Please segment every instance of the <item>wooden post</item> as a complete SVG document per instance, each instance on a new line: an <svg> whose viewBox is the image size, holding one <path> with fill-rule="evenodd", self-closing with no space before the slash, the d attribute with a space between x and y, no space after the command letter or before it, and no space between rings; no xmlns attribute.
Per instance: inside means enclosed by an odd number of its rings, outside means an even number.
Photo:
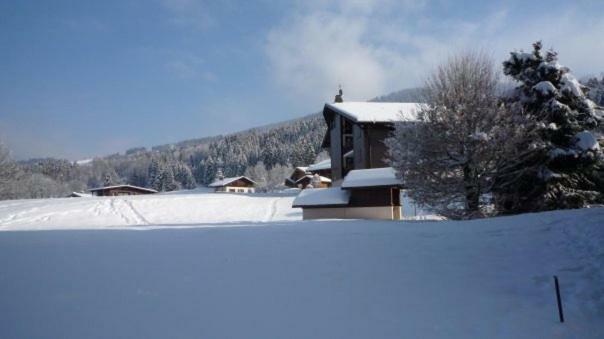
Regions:
<svg viewBox="0 0 604 339"><path fill-rule="evenodd" d="M562 305L560 293L558 277L556 276L554 276L555 287L556 293L558 310L560 322L562 323L564 322L564 318Z"/></svg>

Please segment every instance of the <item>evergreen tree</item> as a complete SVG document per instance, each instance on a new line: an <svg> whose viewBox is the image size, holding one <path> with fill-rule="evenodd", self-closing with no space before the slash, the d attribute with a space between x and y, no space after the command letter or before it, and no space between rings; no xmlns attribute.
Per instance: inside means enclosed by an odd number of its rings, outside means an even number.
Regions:
<svg viewBox="0 0 604 339"><path fill-rule="evenodd" d="M149 182L148 183L150 187L151 188L161 192L162 189L161 166L161 164L159 160L155 157L153 157L149 165L148 174L148 178Z"/></svg>
<svg viewBox="0 0 604 339"><path fill-rule="evenodd" d="M196 187L196 182L189 167L185 164L179 161L173 166L174 178L180 185L183 188L188 189L192 189Z"/></svg>
<svg viewBox="0 0 604 339"><path fill-rule="evenodd" d="M512 52L510 58L503 63L504 73L520 83L506 101L511 117L507 136L510 147L506 149L504 158L498 169L495 184L495 196L498 209L503 213L508 213L545 210L561 208L576 208L602 199L602 192L598 191L596 184L602 165L602 154L599 144L591 131L597 128L601 119L595 114L594 105L584 94L584 87L574 78L569 69L558 64L558 55L553 51L542 52L542 42L536 42L532 53Z"/></svg>

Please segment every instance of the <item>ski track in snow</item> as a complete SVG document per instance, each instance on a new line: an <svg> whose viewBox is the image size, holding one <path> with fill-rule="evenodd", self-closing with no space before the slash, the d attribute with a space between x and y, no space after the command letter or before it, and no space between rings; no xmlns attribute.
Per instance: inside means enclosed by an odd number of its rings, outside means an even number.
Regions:
<svg viewBox="0 0 604 339"><path fill-rule="evenodd" d="M129 209L133 216L134 215L137 222L137 225L147 225L152 224L133 206L133 202L129 200L122 200Z"/></svg>
<svg viewBox="0 0 604 339"><path fill-rule="evenodd" d="M247 222L270 222L292 220L301 220L301 211L290 206L294 195L246 194L220 194L202 192L182 194L162 194L141 196L113 197L63 198L10 201L0 201L0 230L38 230L61 229L91 229L123 227L213 224Z"/></svg>
<svg viewBox="0 0 604 339"><path fill-rule="evenodd" d="M277 212L277 204L281 198L276 198L272 200L271 200L269 208L267 212L267 216L265 217L263 221L266 222L273 221Z"/></svg>

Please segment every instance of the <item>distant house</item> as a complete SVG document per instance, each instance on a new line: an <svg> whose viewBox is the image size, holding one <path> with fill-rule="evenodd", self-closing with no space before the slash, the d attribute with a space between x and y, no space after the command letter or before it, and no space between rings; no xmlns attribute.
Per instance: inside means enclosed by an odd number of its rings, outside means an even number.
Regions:
<svg viewBox="0 0 604 339"><path fill-rule="evenodd" d="M402 185L393 168L387 166L387 147L384 142L389 136L396 121L417 122L416 115L422 104L409 103L343 102L341 90L334 103L328 103L324 105L323 115L328 128L321 147L328 149L331 158L329 162L332 187L327 189L315 189L302 191L294 201L293 206L303 208L303 219L332 218L356 218L397 220L401 218L401 209L400 192ZM309 167L310 172L314 165Z"/></svg>
<svg viewBox="0 0 604 339"><path fill-rule="evenodd" d="M324 177L332 179L331 178L331 159L327 159L311 165L307 168L307 172L311 174L317 174Z"/></svg>
<svg viewBox="0 0 604 339"><path fill-rule="evenodd" d="M238 177L225 178L221 177L217 178L217 180L209 185L209 187L214 188L214 192L221 192L244 193L252 193L255 191L255 187L256 183L252 180L244 176L240 176Z"/></svg>
<svg viewBox="0 0 604 339"><path fill-rule="evenodd" d="M152 189L125 184L123 185L117 185L95 188L89 190L93 196L116 196L133 195L150 194L157 193L157 191Z"/></svg>
<svg viewBox="0 0 604 339"><path fill-rule="evenodd" d="M331 179L323 174L329 173L330 169L326 170L323 164L320 170L317 170L317 166L315 164L308 167L296 167L290 176L291 177L286 178L284 183L287 187L298 188L302 189L306 188L310 185L315 188L320 187L327 187L331 186ZM310 171L312 167L314 170Z"/></svg>
<svg viewBox="0 0 604 339"><path fill-rule="evenodd" d="M285 179L285 183L284 181L285 186L294 188L298 186L297 185L296 182L307 175L308 173L307 171L308 167L296 167L292 173L289 177Z"/></svg>
<svg viewBox="0 0 604 339"><path fill-rule="evenodd" d="M325 188L331 186L331 179L326 177L321 176L317 174L313 175L311 174L307 174L301 178L296 181L294 187L302 188L302 189L310 187L315 188Z"/></svg>

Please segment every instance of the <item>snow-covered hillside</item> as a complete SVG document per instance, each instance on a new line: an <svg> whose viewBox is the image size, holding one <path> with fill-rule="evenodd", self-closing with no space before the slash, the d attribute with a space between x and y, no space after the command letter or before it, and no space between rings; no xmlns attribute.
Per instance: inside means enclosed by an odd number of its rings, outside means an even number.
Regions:
<svg viewBox="0 0 604 339"><path fill-rule="evenodd" d="M280 221L301 219L301 210L290 208L295 194L248 194L212 193L194 190L148 195L109 197L97 197L0 201L0 230L84 229L165 226L187 226L203 224Z"/></svg>
<svg viewBox="0 0 604 339"><path fill-rule="evenodd" d="M604 208L593 208L459 222L313 221L281 221L269 223L223 223L231 227L137 230L74 230L21 232L0 232L0 338L546 338L604 338ZM186 215L197 213L184 195L171 206L159 196L152 199L115 200L147 212L147 218L161 218L160 211ZM271 203L285 203L288 198L265 197L251 214L258 220L271 219ZM558 323L552 275L559 275L566 316L565 324ZM58 220L61 214L34 202L11 220L20 220L37 207ZM224 202L210 206L217 218L230 218L221 208L233 209ZM62 200L69 204L85 204L84 199ZM99 210L113 210L100 198ZM237 195L238 202L253 198ZM115 219L137 220L134 215Z"/></svg>

